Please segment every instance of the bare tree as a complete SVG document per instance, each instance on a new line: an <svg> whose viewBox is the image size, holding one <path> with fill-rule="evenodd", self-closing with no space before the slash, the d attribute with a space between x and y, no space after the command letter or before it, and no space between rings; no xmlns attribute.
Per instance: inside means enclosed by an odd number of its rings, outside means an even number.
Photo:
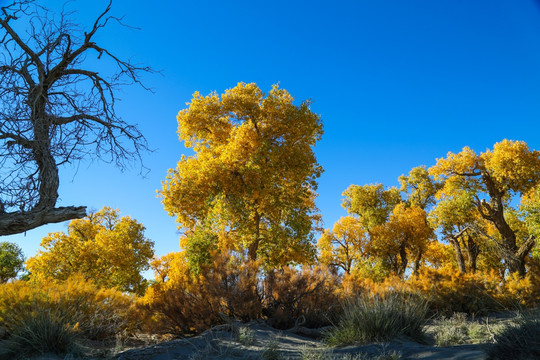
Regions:
<svg viewBox="0 0 540 360"><path fill-rule="evenodd" d="M114 20L122 25L121 19L109 15L111 2L97 18L89 31L83 31L71 20L73 14L64 10L56 14L30 0L13 0L11 4L0 8L0 235L16 234L45 224L85 217L86 207L56 207L58 197L59 179L58 168L63 164L76 162L84 158L98 158L123 168L132 159L141 159L141 152L148 150L146 141L137 128L124 122L115 111L116 96L115 91L121 86L129 84L140 84L140 72L150 72L151 68L139 66L119 58L107 49L100 46L93 40L96 34ZM93 67L104 62L116 68L111 74L105 75ZM111 67L98 65L103 70Z"/></svg>

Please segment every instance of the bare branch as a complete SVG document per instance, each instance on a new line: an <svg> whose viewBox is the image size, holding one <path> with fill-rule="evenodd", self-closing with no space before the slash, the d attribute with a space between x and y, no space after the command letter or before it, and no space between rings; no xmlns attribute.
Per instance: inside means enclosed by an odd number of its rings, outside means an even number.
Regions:
<svg viewBox="0 0 540 360"><path fill-rule="evenodd" d="M121 18L109 16L112 0L97 17L89 31L83 32L71 19L73 14L64 10L59 14L52 14L44 7L31 0L13 0L10 4L0 8L0 200L2 210L0 222L17 223L23 216L28 218L26 230L22 225L7 225L0 228L0 235L10 231L24 231L50 221L54 222L59 209L54 209L58 198L59 180L58 169L60 165L88 158L97 158L124 168L126 162L136 159L141 160L141 152L149 150L145 139L136 126L126 123L116 112L116 91L125 84L137 84L147 89L140 80L140 73L154 71L148 67L138 66L122 59L92 40L94 35L111 21L115 21L122 25ZM109 76L85 64L89 54L96 54L98 58L108 58L116 67L116 72ZM26 27L26 33L18 33L12 23L21 21ZM78 208L62 218L72 216L84 217L84 213Z"/></svg>

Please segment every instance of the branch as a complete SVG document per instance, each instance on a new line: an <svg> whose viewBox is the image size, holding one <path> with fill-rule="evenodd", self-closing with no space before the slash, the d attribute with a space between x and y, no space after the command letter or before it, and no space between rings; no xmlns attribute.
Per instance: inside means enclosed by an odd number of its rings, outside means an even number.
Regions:
<svg viewBox="0 0 540 360"><path fill-rule="evenodd" d="M10 133L4 133L0 131L0 140L9 139L11 139L15 141L15 143L23 147L28 149L32 149L33 147L33 142L24 138L21 136L16 134Z"/></svg>
<svg viewBox="0 0 540 360"><path fill-rule="evenodd" d="M24 232L35 228L45 224L62 222L68 220L82 218L86 216L86 207L77 207L72 206L68 207L51 208L36 211L9 213L0 214L0 235L10 235Z"/></svg>
<svg viewBox="0 0 540 360"><path fill-rule="evenodd" d="M44 74L44 66L39 57L19 36L11 27L8 23L8 19L0 19L0 24L17 44L32 60L36 66L41 79Z"/></svg>
<svg viewBox="0 0 540 360"><path fill-rule="evenodd" d="M516 254L516 256L520 259L524 259L536 244L536 238L534 235L530 235L525 241L519 248Z"/></svg>

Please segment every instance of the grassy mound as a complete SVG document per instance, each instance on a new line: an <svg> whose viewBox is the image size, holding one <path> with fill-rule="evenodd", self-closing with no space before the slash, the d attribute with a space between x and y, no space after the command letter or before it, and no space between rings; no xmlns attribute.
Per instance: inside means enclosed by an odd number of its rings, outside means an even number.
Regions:
<svg viewBox="0 0 540 360"><path fill-rule="evenodd" d="M327 340L328 344L333 346L337 345L358 344L373 342L388 341L401 336L406 336L420 342L423 338L423 327L427 321L428 303L416 295L392 292L384 295L370 296L363 296L347 302L342 315L337 325L328 335Z"/></svg>

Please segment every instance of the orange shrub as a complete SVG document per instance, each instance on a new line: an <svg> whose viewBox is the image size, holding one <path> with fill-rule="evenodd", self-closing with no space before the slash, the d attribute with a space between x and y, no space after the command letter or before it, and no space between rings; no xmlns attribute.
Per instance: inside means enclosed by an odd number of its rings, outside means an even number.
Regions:
<svg viewBox="0 0 540 360"><path fill-rule="evenodd" d="M60 283L43 280L25 281L18 281L0 285L0 324L9 331L18 327L27 319L46 311L60 312L68 315L74 327L79 330L82 336L91 339L106 338L135 325L130 319L132 299L116 290L99 288L93 282L85 280L82 276L75 275Z"/></svg>
<svg viewBox="0 0 540 360"><path fill-rule="evenodd" d="M263 288L264 315L268 317L268 322L271 326L282 329L290 328L303 316L305 320L302 326L311 327L319 327L328 324L334 318L339 307L339 299L336 291L340 285L340 279L327 268L321 267L305 268L301 270L289 267L269 272L266 277Z"/></svg>
<svg viewBox="0 0 540 360"><path fill-rule="evenodd" d="M485 314L490 311L497 311L503 309L503 305L496 295L500 292L502 281L494 272L489 273L463 274L451 269L427 269L416 276L412 277L405 283L410 290L419 292L428 298L432 310L440 313L451 314L455 312L462 312L472 314Z"/></svg>
<svg viewBox="0 0 540 360"><path fill-rule="evenodd" d="M540 305L540 279L537 277L529 273L524 278L520 278L516 273L508 277L505 281L501 290L498 295L499 301L508 307L534 307Z"/></svg>
<svg viewBox="0 0 540 360"><path fill-rule="evenodd" d="M197 333L223 322L221 314L244 321L259 317L261 313L261 305L257 291L257 267L252 264L242 264L236 259L225 256L216 256L214 263L210 266L203 266L198 276L192 276L182 253L177 253L172 259L169 254L169 273L165 277L161 274L162 278L169 278L164 282L158 282L150 287L143 298L139 302L139 307L147 311L146 326L145 330L153 332L166 332L179 335L192 334Z"/></svg>

